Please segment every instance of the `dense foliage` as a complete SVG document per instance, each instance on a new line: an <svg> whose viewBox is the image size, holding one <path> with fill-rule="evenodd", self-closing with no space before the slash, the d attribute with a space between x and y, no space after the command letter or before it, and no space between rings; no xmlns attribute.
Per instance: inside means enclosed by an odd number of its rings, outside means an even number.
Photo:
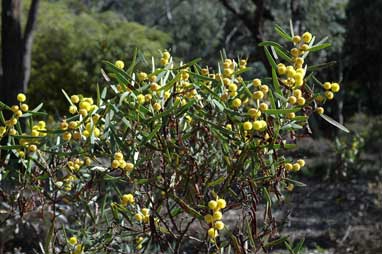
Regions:
<svg viewBox="0 0 382 254"><path fill-rule="evenodd" d="M35 36L35 42L33 47L32 70L29 91L31 102L36 104L44 100L46 109L53 113L64 113L65 102L57 90L64 89L72 93L95 93L96 86L100 79L98 74L100 70L100 64L103 59L113 59L117 58L128 59L132 57L134 48L138 47L145 52L146 56L151 55L158 56L160 48L165 48L169 38L165 33L128 21L116 13L110 12L96 13L84 10L74 10L64 2L51 3L43 2L40 8L40 14L38 18L38 25Z"/></svg>
<svg viewBox="0 0 382 254"><path fill-rule="evenodd" d="M23 218L32 213L41 213L41 222L48 225L44 244L32 246L48 253L52 251L70 253L153 253L164 252L172 253L189 252L214 253L219 252L254 253L268 250L283 243L290 253L298 253L302 247L302 242L295 245L277 234L277 223L273 217L274 207L283 197L284 192L304 184L291 179L306 164L302 158L288 158L284 151L295 147L299 137L309 133L308 118L316 113L343 130L347 129L324 114L323 104L341 90L337 82L320 82L314 72L326 65L308 65L308 56L331 45L324 40L319 42L307 31L301 36L288 34L277 25L275 31L286 41L291 49L285 49L275 42L267 41L262 43L272 70L272 77L245 79L243 75L247 70L247 59L231 59L224 56L216 69L198 65L199 59L186 63L176 62L168 51L162 52L160 62L153 60L146 68L151 70L145 73L139 66L135 53L127 67L121 59L114 63L104 62L102 75L106 82L92 98L82 94L63 94L68 102L68 112L58 125L49 126L42 120L47 117L41 110L42 105L30 110L25 94L18 94L19 105L0 104L1 173L1 219L11 225L14 217ZM225 215L235 213L236 222L226 225ZM260 207L264 207L264 214L259 213Z"/></svg>

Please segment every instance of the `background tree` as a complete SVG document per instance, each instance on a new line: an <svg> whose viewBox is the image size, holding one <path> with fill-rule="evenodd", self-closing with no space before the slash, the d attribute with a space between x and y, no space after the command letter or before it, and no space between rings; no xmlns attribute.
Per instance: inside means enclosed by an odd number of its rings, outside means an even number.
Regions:
<svg viewBox="0 0 382 254"><path fill-rule="evenodd" d="M382 20L380 13L382 6L382 2L369 0L364 1L356 0L350 0L346 10L348 18L347 21L347 29L344 55L347 56L345 75L345 79L350 88L347 94L345 102L349 112L362 111L366 111L373 114L381 114L382 102L379 95L382 93L382 55L381 46L382 34L378 32L380 24Z"/></svg>
<svg viewBox="0 0 382 254"><path fill-rule="evenodd" d="M39 0L31 0L24 32L22 28L22 0L2 0L1 25L1 42L2 49L1 60L0 95L0 100L9 104L14 104L17 93L26 91L29 81L31 66L31 57L33 38L33 33L36 23Z"/></svg>
<svg viewBox="0 0 382 254"><path fill-rule="evenodd" d="M120 15L110 11L100 13L96 13L83 6L67 4L67 2L60 1L55 3L45 2L41 4L41 14L38 19L38 27L35 34L36 42L33 47L33 54L31 80L28 92L30 96L32 104L37 105L43 100L48 111L57 113L66 111L65 102L60 90L64 89L69 93L79 93L83 94L94 93L100 78L100 67L103 60L115 61L117 59L125 60L130 59L135 48L142 50L147 54L159 55L159 51L165 48L170 38L167 34L127 20Z"/></svg>

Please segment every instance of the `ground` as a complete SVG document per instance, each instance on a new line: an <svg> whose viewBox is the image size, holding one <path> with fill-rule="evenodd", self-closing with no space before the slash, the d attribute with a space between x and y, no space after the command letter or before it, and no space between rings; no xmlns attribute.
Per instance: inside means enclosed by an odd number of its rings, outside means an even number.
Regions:
<svg viewBox="0 0 382 254"><path fill-rule="evenodd" d="M294 240L305 238L305 253L334 253L343 254L348 253L377 254L382 253L382 184L379 176L369 176L360 174L352 179L340 180L324 180L317 177L305 177L301 180L308 186L295 189L293 195L286 199L286 204L282 213L286 219L284 224L280 228L281 234L287 234Z"/></svg>

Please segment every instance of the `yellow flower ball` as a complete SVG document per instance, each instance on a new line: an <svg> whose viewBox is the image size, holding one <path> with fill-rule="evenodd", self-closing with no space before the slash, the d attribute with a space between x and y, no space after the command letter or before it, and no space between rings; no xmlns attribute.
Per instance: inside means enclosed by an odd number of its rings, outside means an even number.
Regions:
<svg viewBox="0 0 382 254"><path fill-rule="evenodd" d="M213 210L217 208L217 202L215 200L211 200L210 202L209 200L208 207L212 210Z"/></svg>
<svg viewBox="0 0 382 254"><path fill-rule="evenodd" d="M124 67L125 66L123 61L122 60L118 60L115 62L115 66L120 69L123 69Z"/></svg>
<svg viewBox="0 0 382 254"><path fill-rule="evenodd" d="M68 239L69 244L74 245L76 245L78 241L77 238L78 237L73 236Z"/></svg>
<svg viewBox="0 0 382 254"><path fill-rule="evenodd" d="M120 162L117 160L113 160L111 166L113 169L117 169L120 165Z"/></svg>
<svg viewBox="0 0 382 254"><path fill-rule="evenodd" d="M218 199L217 201L217 205L218 209L224 209L226 206L226 201L223 199Z"/></svg>
<svg viewBox="0 0 382 254"><path fill-rule="evenodd" d="M332 100L334 97L334 96L333 92L329 91L327 91L326 90L325 95L328 100Z"/></svg>
<svg viewBox="0 0 382 254"><path fill-rule="evenodd" d="M266 85L261 85L260 90L265 94L267 94L269 90L269 87Z"/></svg>
<svg viewBox="0 0 382 254"><path fill-rule="evenodd" d="M204 220L208 223L212 223L213 222L213 218L212 215L208 214L204 216Z"/></svg>
<svg viewBox="0 0 382 254"><path fill-rule="evenodd" d="M67 130L69 125L68 124L66 121L62 121L60 124L60 129L63 130Z"/></svg>
<svg viewBox="0 0 382 254"><path fill-rule="evenodd" d="M64 141L68 141L71 140L72 136L73 135L69 132L65 132L63 135L63 139Z"/></svg>
<svg viewBox="0 0 382 254"><path fill-rule="evenodd" d="M268 104L264 103L260 103L259 107L260 111L264 112L264 111L268 110Z"/></svg>
<svg viewBox="0 0 382 254"><path fill-rule="evenodd" d="M293 95L297 98L301 97L302 95L302 91L300 89L296 89L293 91Z"/></svg>
<svg viewBox="0 0 382 254"><path fill-rule="evenodd" d="M148 79L148 77L147 73L143 72L139 72L141 73L138 73L137 78L138 76L138 80L143 81Z"/></svg>
<svg viewBox="0 0 382 254"><path fill-rule="evenodd" d="M252 129L252 123L248 121L246 121L245 123L244 121L243 128L243 129L247 131Z"/></svg>
<svg viewBox="0 0 382 254"><path fill-rule="evenodd" d="M285 165L284 165L286 170L289 171L293 170L293 165L290 163L285 163Z"/></svg>
<svg viewBox="0 0 382 254"><path fill-rule="evenodd" d="M208 231L208 235L211 239L215 239L218 235L218 231L214 228L210 228Z"/></svg>
<svg viewBox="0 0 382 254"><path fill-rule="evenodd" d="M298 159L297 162L301 167L304 167L305 165L305 160L301 159Z"/></svg>
<svg viewBox="0 0 382 254"><path fill-rule="evenodd" d="M139 213L135 214L134 218L139 222L142 222L143 220L143 215Z"/></svg>
<svg viewBox="0 0 382 254"><path fill-rule="evenodd" d="M320 115L324 113L324 108L322 107L317 107L316 110L316 112Z"/></svg>
<svg viewBox="0 0 382 254"><path fill-rule="evenodd" d="M248 110L248 114L252 117L256 119L257 118L261 116L261 111L255 108L251 108Z"/></svg>
<svg viewBox="0 0 382 254"><path fill-rule="evenodd" d="M77 107L75 105L71 105L69 108L69 112L72 114L75 114L77 111Z"/></svg>
<svg viewBox="0 0 382 254"><path fill-rule="evenodd" d="M160 87L158 84L154 82L154 84L153 82L150 86L150 90L153 91L158 91Z"/></svg>
<svg viewBox="0 0 382 254"><path fill-rule="evenodd" d="M137 100L139 104L143 104L145 101L145 96L143 94L139 94L138 96L137 94Z"/></svg>
<svg viewBox="0 0 382 254"><path fill-rule="evenodd" d="M312 34L309 32L305 32L302 36L302 38L305 43L309 43L310 42L312 38Z"/></svg>
<svg viewBox="0 0 382 254"><path fill-rule="evenodd" d="M326 82L323 84L323 88L326 90L330 90L332 85L330 82Z"/></svg>
<svg viewBox="0 0 382 254"><path fill-rule="evenodd" d="M277 70L278 74L282 75L286 73L287 71L287 69L285 65L281 63L280 62L277 66Z"/></svg>
<svg viewBox="0 0 382 254"><path fill-rule="evenodd" d="M296 48L292 48L290 52L293 57L298 57L300 53L298 49Z"/></svg>
<svg viewBox="0 0 382 254"><path fill-rule="evenodd" d="M290 112L287 114L287 118L290 119L294 119L296 116L294 112Z"/></svg>
<svg viewBox="0 0 382 254"><path fill-rule="evenodd" d="M307 51L309 49L309 45L305 44L304 44L300 47L301 51Z"/></svg>
<svg viewBox="0 0 382 254"><path fill-rule="evenodd" d="M163 52L163 56L161 56L165 59L169 59L171 56L169 52L168 51L164 51L166 52Z"/></svg>
<svg viewBox="0 0 382 254"><path fill-rule="evenodd" d="M297 44L301 41L301 37L297 35L292 38L293 43Z"/></svg>
<svg viewBox="0 0 382 254"><path fill-rule="evenodd" d="M332 92L337 93L335 92L339 92L340 88L340 85L337 83L332 83L331 88Z"/></svg>
<svg viewBox="0 0 382 254"><path fill-rule="evenodd" d="M230 83L228 86L228 90L232 92L236 92L237 90L237 85L233 83Z"/></svg>
<svg viewBox="0 0 382 254"><path fill-rule="evenodd" d="M214 225L214 228L218 230L222 230L224 227L225 226L223 222L221 221L216 221Z"/></svg>
<svg viewBox="0 0 382 254"><path fill-rule="evenodd" d="M257 91L253 93L253 95L254 99L259 100L264 98L264 93L261 91Z"/></svg>
<svg viewBox="0 0 382 254"><path fill-rule="evenodd" d="M135 201L134 196L130 193L128 194L124 194L122 197L122 203L126 205L131 204L133 204Z"/></svg>
<svg viewBox="0 0 382 254"><path fill-rule="evenodd" d="M159 111L161 109L161 105L158 103L154 103L153 108L155 111Z"/></svg>
<svg viewBox="0 0 382 254"><path fill-rule="evenodd" d="M294 163L293 166L293 171L299 171L301 169L301 165L298 163Z"/></svg>
<svg viewBox="0 0 382 254"><path fill-rule="evenodd" d="M32 145L29 146L28 149L31 153L32 151L32 153L37 151L37 146L32 144Z"/></svg>
<svg viewBox="0 0 382 254"><path fill-rule="evenodd" d="M160 62L162 66L163 65L167 65L169 61L169 60L165 58L161 58Z"/></svg>
<svg viewBox="0 0 382 254"><path fill-rule="evenodd" d="M17 131L16 130L12 128L12 129L9 130L9 135L12 136L13 136L17 135Z"/></svg>
<svg viewBox="0 0 382 254"><path fill-rule="evenodd" d="M292 97L291 95L288 99L288 103L292 105L293 105L297 102L297 98L296 97L292 95Z"/></svg>
<svg viewBox="0 0 382 254"><path fill-rule="evenodd" d="M147 208L142 208L141 211L144 216L148 216L149 215L149 211L151 211Z"/></svg>
<svg viewBox="0 0 382 254"><path fill-rule="evenodd" d="M254 129L258 131L261 130L265 129L267 125L267 123L263 120L256 120L258 121L254 121L253 126Z"/></svg>
<svg viewBox="0 0 382 254"><path fill-rule="evenodd" d="M257 87L261 86L262 83L260 79L254 79L252 82L255 87Z"/></svg>
<svg viewBox="0 0 382 254"><path fill-rule="evenodd" d="M120 152L116 152L114 155L114 159L120 161L118 160L123 160L124 157L122 153Z"/></svg>
<svg viewBox="0 0 382 254"><path fill-rule="evenodd" d="M232 103L232 106L235 108L239 108L240 107L242 103L240 99L239 98L235 98Z"/></svg>
<svg viewBox="0 0 382 254"><path fill-rule="evenodd" d="M26 100L26 95L22 93L18 93L20 94L17 94L17 100L20 102L25 102Z"/></svg>
<svg viewBox="0 0 382 254"><path fill-rule="evenodd" d="M304 64L304 59L301 57L297 57L295 60L295 64L297 65L301 65L300 66Z"/></svg>
<svg viewBox="0 0 382 254"><path fill-rule="evenodd" d="M72 95L71 98L70 97L72 103L77 104L80 100L79 96L77 95Z"/></svg>
<svg viewBox="0 0 382 254"><path fill-rule="evenodd" d="M124 168L127 172L131 172L134 168L134 164L130 163L132 162L127 162L125 168Z"/></svg>
<svg viewBox="0 0 382 254"><path fill-rule="evenodd" d="M297 99L297 103L299 106L303 106L304 105L306 101L305 98L301 97L300 97L298 98Z"/></svg>
<svg viewBox="0 0 382 254"><path fill-rule="evenodd" d="M216 220L221 220L222 218L222 213L219 211L215 211L213 214L213 219Z"/></svg>

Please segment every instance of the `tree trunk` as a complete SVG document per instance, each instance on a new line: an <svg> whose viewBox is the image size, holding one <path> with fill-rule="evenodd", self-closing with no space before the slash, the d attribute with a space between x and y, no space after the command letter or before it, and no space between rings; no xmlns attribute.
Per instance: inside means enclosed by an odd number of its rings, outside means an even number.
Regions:
<svg viewBox="0 0 382 254"><path fill-rule="evenodd" d="M17 94L21 92L26 92L30 76L31 62L31 52L33 41L33 33L36 23L39 0L32 0L29 11L24 34L22 32L21 23L22 7L21 9L22 0L2 0L2 30L1 34L2 44L2 76L0 82L0 100L9 105L15 104Z"/></svg>
<svg viewBox="0 0 382 254"><path fill-rule="evenodd" d="M271 12L265 8L264 0L252 0L255 7L255 11L251 12L247 10L239 10L235 8L230 0L220 0L223 6L232 13L239 19L240 19L250 32L255 43L254 48L255 46L255 57L261 62L262 62L265 68L269 75L271 75L271 67L269 63L265 54L264 48L257 45L264 40L263 33L264 23L264 19L267 18L271 20L273 19Z"/></svg>

